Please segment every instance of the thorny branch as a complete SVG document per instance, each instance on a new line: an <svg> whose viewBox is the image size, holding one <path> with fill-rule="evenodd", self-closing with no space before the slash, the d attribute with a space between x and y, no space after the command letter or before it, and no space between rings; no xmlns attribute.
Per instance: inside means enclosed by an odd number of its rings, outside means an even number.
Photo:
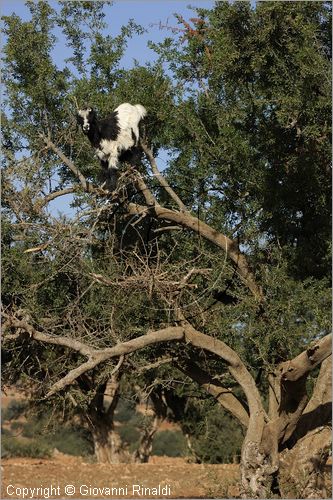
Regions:
<svg viewBox="0 0 333 500"><path fill-rule="evenodd" d="M223 342L194 329L190 323L184 320L179 322L180 326L170 326L117 344L111 348L97 349L83 342L60 335L49 334L36 329L29 321L6 314L4 326L4 341L18 340L26 331L32 341L47 343L66 347L82 354L87 360L68 372L65 376L52 385L45 397L51 396L76 381L79 376L107 360L118 357L119 361L114 370L118 371L126 355L153 344L161 342L174 341L186 342L199 349L211 352L225 361L230 373L243 390L247 400L248 409L229 391L211 379L197 367L182 365L181 369L211 394L247 428L244 450L249 442L258 445L267 438L265 454L272 456L272 464L276 463L277 446L286 442L295 430L307 404L307 397L305 383L308 373L331 354L331 337L327 336L316 342L305 351L291 360L280 365L277 377L280 384L280 400L275 402L276 408L270 415L271 419L266 415L258 389L252 376L236 352ZM233 263L239 275L248 288L259 302L264 300L263 292L257 282L244 254L241 253L237 242L216 230L190 213L159 171L152 153L144 142L142 147L151 166L154 176L176 204L179 210L166 208L160 205L148 187L142 175L132 169L128 175L144 198L144 205L131 202L126 203L125 209L129 215L143 215L148 214L153 217L193 231L223 250L227 256ZM59 196L82 189L87 192L108 198L110 205L120 200L115 196L110 198L110 193L89 183L77 168L48 137L43 136L44 142L76 176L80 184L47 196L40 204L40 207ZM183 286L190 287L189 279L194 272L192 269L183 279L167 285L177 287ZM116 284L102 275L90 274L94 279L108 286ZM127 278L117 283L125 287L130 284ZM165 281L165 277L161 275L161 284Z"/></svg>
<svg viewBox="0 0 333 500"><path fill-rule="evenodd" d="M303 397L303 391L298 395L301 407L292 412L287 407L286 400L282 400L278 419L270 421L264 411L259 393L253 378L235 351L221 341L206 335L194 329L189 323L184 321L182 325L177 327L168 327L154 332L149 331L144 335L125 342L121 342L110 348L96 349L82 342L64 336L47 334L36 329L25 319L19 319L12 315L4 313L6 320L3 326L4 342L18 339L24 332L28 333L32 341L36 341L63 346L75 350L88 358L86 362L82 363L67 373L67 375L52 385L45 397L49 397L74 382L81 375L109 359L120 357L119 361L114 371L117 372L123 361L125 355L156 343L171 341L185 341L195 347L214 353L225 361L228 365L230 373L243 390L247 399L249 413L232 393L211 379L201 370L177 361L177 366L210 393L248 429L246 440L260 443L262 439L267 446L267 436L271 437L269 442L283 442L290 436L303 412L306 402ZM299 382L303 383L306 374L331 354L331 336L327 335L315 343L311 347L282 366L298 366L298 372L282 370L281 380L285 381L283 374L293 373L293 378L290 382L297 390ZM296 398L291 386L288 391L291 397ZM274 446L265 452L274 455ZM164 360L155 364L157 366L165 362ZM17 333L10 333L14 329Z"/></svg>
<svg viewBox="0 0 333 500"><path fill-rule="evenodd" d="M161 206L153 195L139 172L133 171L129 174L144 197L147 205L143 206L136 203L127 203L127 210L130 215L142 215L148 212L155 217L169 222L173 222L180 226L195 232L222 249L231 260L236 267L238 274L258 301L261 302L264 298L261 287L257 284L253 273L244 254L240 252L238 245L236 241L210 227L209 225L189 213L179 197L169 185L164 177L159 171L153 154L144 141L142 141L141 145L151 166L154 175L161 185L176 203L180 211L172 210ZM84 176L76 166L52 141L50 137L44 134L40 134L46 146L59 156L61 160L73 173L78 179L82 188L87 192L101 196L110 197L109 191L97 187L88 182ZM45 200L39 203L43 205L52 199L52 196L56 197L56 193L47 196ZM75 186L69 188L69 192L74 192ZM116 192L112 201L117 201ZM60 196L65 193L59 193Z"/></svg>

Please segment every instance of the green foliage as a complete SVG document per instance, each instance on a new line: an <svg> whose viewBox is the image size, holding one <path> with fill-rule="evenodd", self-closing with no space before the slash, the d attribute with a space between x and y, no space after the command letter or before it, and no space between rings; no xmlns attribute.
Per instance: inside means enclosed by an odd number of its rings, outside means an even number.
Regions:
<svg viewBox="0 0 333 500"><path fill-rule="evenodd" d="M207 203L217 228L229 230L237 224L240 241L251 246L261 239L280 245L289 264L289 272L298 277L312 276L321 277L330 270L327 255L330 238L330 146L329 142L331 118L330 75L330 35L328 27L331 21L331 5L325 2L308 3L304 2L260 2L254 10L245 2L218 2L213 10L200 9L198 19L191 30L180 17L178 22L185 33L181 40L166 41L156 47L162 61L167 62L177 82L185 86L187 95L176 109L178 125L174 135L179 153L169 168L171 177L178 185L189 187L193 197L196 192L202 206ZM312 234L316 234L316 246L312 244Z"/></svg>
<svg viewBox="0 0 333 500"><path fill-rule="evenodd" d="M45 0L28 3L30 20L22 20L15 14L4 17L3 81L5 85L2 250L3 308L17 311L36 328L51 335L63 335L98 348L109 347L176 321L172 304L182 308L194 327L213 337L220 338L237 351L255 377L262 392L268 388L265 376L275 364L297 354L311 341L327 333L330 327L330 222L331 200L330 179L331 81L331 4L327 2L258 2L255 9L247 2L217 2L212 9L198 9L190 22L178 16L179 34L151 46L159 56L155 63L134 62L132 69L124 70L121 63L129 38L144 31L132 20L114 37L110 35L105 13L113 11L110 2L58 2L57 8ZM80 106L89 103L103 116L123 101L140 102L149 110L143 129L156 155L162 151L167 160L165 175L190 211L218 231L236 240L248 259L267 299L260 309L220 250L189 231L158 233L161 224L147 214L143 219L126 217L126 205L117 206L81 191L74 175L63 160L45 146L41 134L47 135L87 179L99 183L100 167L86 138L75 129L75 98ZM111 374L115 363L106 362L47 403L42 399L50 386L87 358L65 347L44 345L22 336L3 345L3 379L6 384L19 382L30 389L34 382L34 404L60 411L68 419L87 410L95 395L94 389ZM220 463L238 454L242 435L220 408L207 402L202 393L182 380L182 390L174 382L180 378L174 368L153 371L148 386L164 375L174 394L183 402L175 418L192 440L195 453L204 461ZM130 380L135 366L143 366L169 352L174 358L194 359L211 377L226 373L225 363L213 356L199 353L189 345L153 346L131 357ZM43 205L44 195L73 186L76 190L72 204L76 211L75 219L49 214ZM125 441L137 441L140 420L133 406L122 401L115 415ZM67 428L63 435L51 434L59 450L90 449L85 437ZM155 286L160 275L168 285L180 280L194 267L210 270L191 278L192 288L184 288L177 296ZM182 453L180 433L158 433L154 447L162 453ZM144 159L139 169L158 200L168 208L174 206L152 177L146 178L147 163ZM72 52L61 68L55 63L53 55L59 36ZM213 293L227 290L235 300L229 305L214 299ZM142 193L133 193L133 185L126 185L130 201L143 202ZM92 276L106 276L108 287ZM227 374L223 381L233 388L235 384ZM25 427L24 431L33 437L35 430Z"/></svg>
<svg viewBox="0 0 333 500"><path fill-rule="evenodd" d="M61 452L67 454L77 456L86 456L93 455L94 450L93 445L90 434L87 430L80 427L74 426L71 426L63 428L58 428L54 433L47 436L46 442L51 446L51 445Z"/></svg>
<svg viewBox="0 0 333 500"><path fill-rule="evenodd" d="M1 426L1 436L12 436L12 434L11 430L8 429Z"/></svg>
<svg viewBox="0 0 333 500"><path fill-rule="evenodd" d="M185 456L187 451L186 441L183 435L180 431L175 431L167 430L165 431L161 431L156 434L153 441L153 449L152 451L153 455L161 456L178 457Z"/></svg>
<svg viewBox="0 0 333 500"><path fill-rule="evenodd" d="M2 409L2 421L10 421L15 420L17 419L23 415L27 408L27 402L23 400L12 400L8 405L6 409Z"/></svg>
<svg viewBox="0 0 333 500"><path fill-rule="evenodd" d="M9 457L23 457L42 458L50 456L55 448L60 452L72 455L85 456L93 454L93 444L91 440L90 432L83 427L71 424L63 425L51 418L53 413L45 411L40 415L33 415L27 401L23 400L12 400L6 409L2 411L2 422L5 424L10 424L10 429L2 428L1 431L3 437L2 442L2 456Z"/></svg>
<svg viewBox="0 0 333 500"><path fill-rule="evenodd" d="M192 440L192 447L197 457L204 463L210 463L214 464L223 463L231 463L240 458L242 442L244 436L238 424L216 405L207 415L207 416L198 423L198 428L195 436Z"/></svg>
<svg viewBox="0 0 333 500"><path fill-rule="evenodd" d="M35 439L28 442L23 442L11 436L5 436L2 436L1 443L1 456L4 458L19 457L42 458L46 458L51 456L52 452L52 447L39 439Z"/></svg>
<svg viewBox="0 0 333 500"><path fill-rule="evenodd" d="M188 437L188 444L186 441L186 456L193 454L196 460L205 463L230 463L239 459L242 443L244 437L242 429L239 423L232 418L228 413L224 411L220 405L211 398L206 397L199 389L197 391L194 384L181 388L175 388L171 393L171 399L167 398L169 401L171 413L168 417L179 425L180 425L184 442L184 436ZM234 392L241 401L242 396L236 387ZM233 384L232 379L229 383ZM227 385L227 379L224 384Z"/></svg>
<svg viewBox="0 0 333 500"><path fill-rule="evenodd" d="M17 404L11 404L8 408L3 417L4 421L10 421L10 432L8 429L2 433L5 438L3 441L3 454L7 457L17 456L36 457L45 457L50 456L54 448L63 453L78 456L85 456L93 454L93 446L90 434L86 429L75 425L61 425L54 423L50 430L50 416L38 417L28 417L26 421L17 421L16 419L22 416L22 406L18 409ZM27 406L24 405L23 410Z"/></svg>
<svg viewBox="0 0 333 500"><path fill-rule="evenodd" d="M117 407L115 415L115 420L121 423L126 423L134 419L136 415L135 404L135 402L121 398L117 406Z"/></svg>
<svg viewBox="0 0 333 500"><path fill-rule="evenodd" d="M132 452L136 449L139 443L140 439L140 433L137 427L131 422L121 425L117 430L121 438L122 442L125 446L129 444L129 451Z"/></svg>

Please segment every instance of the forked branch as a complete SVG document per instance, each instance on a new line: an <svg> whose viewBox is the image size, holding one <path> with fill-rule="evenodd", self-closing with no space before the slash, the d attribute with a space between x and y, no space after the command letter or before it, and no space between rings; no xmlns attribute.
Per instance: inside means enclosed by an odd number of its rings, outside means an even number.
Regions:
<svg viewBox="0 0 333 500"><path fill-rule="evenodd" d="M186 375L199 384L203 389L214 397L221 405L225 409L231 413L241 424L245 428L247 428L249 421L249 415L241 402L235 396L230 389L223 387L223 385L213 379L196 364L192 362L182 362L173 364Z"/></svg>
<svg viewBox="0 0 333 500"><path fill-rule="evenodd" d="M136 175L135 179L137 186L144 196L147 206L143 206L135 203L129 203L127 206L128 213L132 215L141 215L149 211L155 217L169 222L173 222L182 227L190 230L198 234L215 245L222 249L234 264L240 277L258 301L262 302L264 298L262 289L258 284L245 256L240 250L236 241L221 233L188 212L185 206L177 195L159 171L152 153L145 143L141 144L152 167L152 171L160 183L176 203L180 211L173 210L162 207L157 201L145 183L141 175ZM79 180L81 185L86 192L93 192L100 195L109 196L109 192L91 185L71 160L65 156L61 150L53 143L49 137L41 135L46 145L57 154L62 161L74 174Z"/></svg>

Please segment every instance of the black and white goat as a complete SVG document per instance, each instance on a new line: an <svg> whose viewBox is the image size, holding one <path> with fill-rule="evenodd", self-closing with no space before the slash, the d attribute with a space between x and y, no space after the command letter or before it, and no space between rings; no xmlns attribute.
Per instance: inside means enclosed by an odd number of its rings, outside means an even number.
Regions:
<svg viewBox="0 0 333 500"><path fill-rule="evenodd" d="M89 139L94 148L103 168L114 169L118 169L119 163L125 153L136 147L139 142L139 122L146 116L147 112L145 108L140 104L132 105L128 103L123 103L114 110L109 116L104 119L98 120L95 111L90 107L78 110L77 117L78 122L81 126L84 133Z"/></svg>

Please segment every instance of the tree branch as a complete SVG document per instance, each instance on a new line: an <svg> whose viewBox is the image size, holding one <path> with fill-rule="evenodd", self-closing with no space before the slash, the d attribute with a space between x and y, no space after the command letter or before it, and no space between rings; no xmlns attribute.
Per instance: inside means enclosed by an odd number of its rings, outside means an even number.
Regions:
<svg viewBox="0 0 333 500"><path fill-rule="evenodd" d="M322 362L319 374L316 381L311 398L298 422L295 430L290 439L291 443L292 444L297 441L311 431L321 426L329 425L332 417L332 356L330 356Z"/></svg>
<svg viewBox="0 0 333 500"><path fill-rule="evenodd" d="M72 370L64 377L54 384L45 397L48 397L63 389L74 382L78 376L102 363L109 359L136 351L153 344L161 342L166 342L172 340L182 340L184 337L184 329L181 327L171 327L160 330L151 332L126 342L121 343L111 348L99 350L95 350L88 361L82 365Z"/></svg>
<svg viewBox="0 0 333 500"><path fill-rule="evenodd" d="M332 335L328 334L318 341L313 342L308 348L292 360L280 364L279 368L281 379L284 381L288 381L292 382L298 380L305 375L306 375L329 356L332 354Z"/></svg>
<svg viewBox="0 0 333 500"><path fill-rule="evenodd" d="M217 355L226 361L228 365L229 372L240 386L244 392L247 400L249 411L249 420L246 437L244 443L246 444L250 442L258 444L260 443L266 415L262 404L260 395L253 378L236 352L220 340L211 337L195 330L188 322L185 326L185 340L195 346L211 352Z"/></svg>
<svg viewBox="0 0 333 500"><path fill-rule="evenodd" d="M74 339L64 336L57 336L46 334L37 330L25 320L19 320L5 313L3 315L8 318L4 326L4 331L13 328L27 332L32 339L38 341L60 346L67 347L89 358L86 362L70 371L67 375L54 384L45 397L49 397L74 382L79 376L93 368L99 364L111 358L120 356L121 358L116 368L121 367L123 356L152 344L174 340L183 340L185 331L183 327L171 327L151 332L126 342L120 343L111 348L100 349L96 349ZM22 333L8 334L3 338L9 340L18 339Z"/></svg>
<svg viewBox="0 0 333 500"><path fill-rule="evenodd" d="M176 203L181 211L187 211L186 207L178 196L170 186L163 176L159 171L154 157L152 151L148 147L146 143L141 139L140 144L142 148L150 163L154 176L169 195Z"/></svg>
<svg viewBox="0 0 333 500"><path fill-rule="evenodd" d="M13 317L8 315L7 313L3 313L4 316L8 318L4 325L3 332L5 333L8 328L15 328L19 330L27 332L32 339L50 344L64 346L76 351L85 356L91 356L95 351L95 349L81 342L71 338L63 336L55 336L43 333L35 329L31 324L24 320L19 320ZM4 336L4 340L12 340L18 338L22 333L16 333L14 334L8 334Z"/></svg>
<svg viewBox="0 0 333 500"><path fill-rule="evenodd" d="M221 341L213 338L197 331L189 325L185 327L169 327L164 329L149 333L126 342L121 343L111 348L101 349L95 349L79 341L63 336L52 336L39 331L26 321L18 319L8 316L7 327L12 328L12 327L26 331L35 340L47 343L64 346L77 351L83 355L88 357L88 361L73 369L64 377L52 386L46 397L49 397L73 382L82 374L108 359L130 353L152 344L172 340L180 340L185 339L193 345L204 349L214 353L223 358L229 365L229 370L235 379L242 387L248 400L250 412L260 415L263 411L259 394L252 377L243 364L236 352L234 351ZM244 422L244 414L242 419Z"/></svg>
<svg viewBox="0 0 333 500"><path fill-rule="evenodd" d="M277 451L277 447L283 445L293 434L303 414L308 402L308 398L306 388L306 382L308 374L319 364L329 357L332 351L332 336L330 334L315 342L304 351L293 359L280 364L277 372L279 376L281 398L278 410L278 416L269 422L265 428L262 445L263 449L268 453L268 449L272 449L273 443Z"/></svg>
<svg viewBox="0 0 333 500"><path fill-rule="evenodd" d="M245 428L247 428L249 421L249 415L242 404L234 395L230 389L223 387L218 381L213 381L212 377L202 370L199 366L192 362L182 362L173 364L186 375L196 382L205 390L215 398L221 405L224 408L232 414L241 424Z"/></svg>
<svg viewBox="0 0 333 500"><path fill-rule="evenodd" d="M235 264L238 274L259 302L263 300L263 293L261 287L257 284L254 276L247 262L246 258L240 251L236 242L225 235L219 232L197 218L186 212L180 212L163 207L159 204L155 204L152 209L156 218L177 223L183 227L192 230L225 251L227 255ZM146 207L133 203L128 203L128 210L131 215L144 213Z"/></svg>
<svg viewBox="0 0 333 500"><path fill-rule="evenodd" d="M158 204L155 198L146 185L141 175L137 173L135 180L139 189L145 197L147 207L139 205L135 203L129 203L127 207L129 214L137 214L141 215L149 210L153 211L155 218L174 222L201 235L206 239L225 251L227 255L233 262L236 266L239 276L251 291L257 300L261 302L264 298L262 289L256 282L254 275L248 264L246 257L240 251L236 241L219 232L186 211L186 207L182 203L180 199L168 185L163 177L159 172L154 158L151 151L143 144L141 144L151 163L153 171L158 174L157 177L159 181L181 208L181 212L165 208ZM83 189L87 192L94 192L105 195L110 195L107 191L93 187L85 178L79 170L62 152L49 138L42 134L41 136L47 146L55 152L63 162L74 174L79 179Z"/></svg>
<svg viewBox="0 0 333 500"><path fill-rule="evenodd" d="M35 205L39 206L41 208L51 201L59 197L64 196L68 194L74 193L78 191L79 185L75 186L73 186L65 188L66 189L59 190L49 194L42 199L36 201Z"/></svg>
<svg viewBox="0 0 333 500"><path fill-rule="evenodd" d="M85 191L89 191L90 184L83 175L73 162L68 159L63 153L51 140L51 139L43 134L40 134L40 135L47 147L54 151L59 157L62 161L74 174L79 180L81 184L81 185Z"/></svg>
<svg viewBox="0 0 333 500"><path fill-rule="evenodd" d="M150 190L145 183L141 175L137 170L136 172L132 174L133 180L136 185L137 185L138 189L143 195L148 206L149 207L153 206L157 204L157 200L156 199L153 195Z"/></svg>

